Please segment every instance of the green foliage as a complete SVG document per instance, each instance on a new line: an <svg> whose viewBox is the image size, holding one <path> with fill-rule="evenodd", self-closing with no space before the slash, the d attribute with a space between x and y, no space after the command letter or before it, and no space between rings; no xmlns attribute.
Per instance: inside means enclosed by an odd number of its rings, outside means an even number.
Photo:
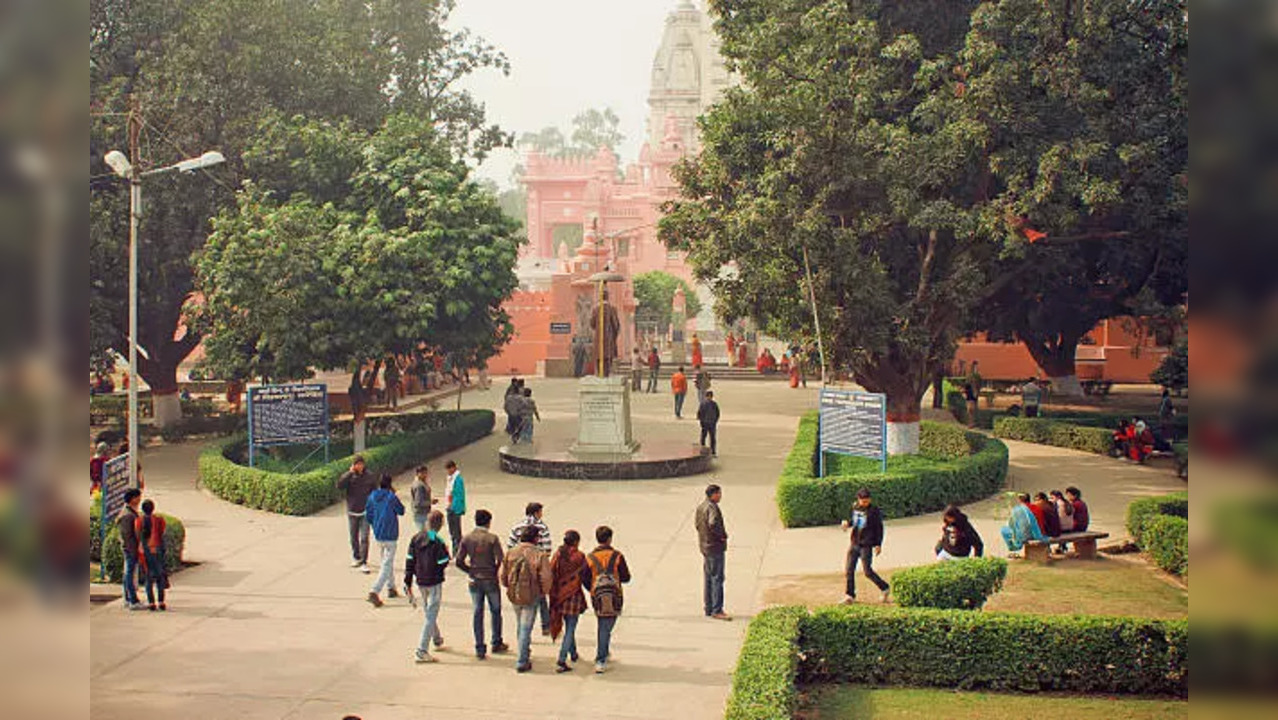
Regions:
<svg viewBox="0 0 1278 720"><path fill-rule="evenodd" d="M944 378L942 382L942 389L945 405L959 423L966 426L969 421L968 411L965 397L961 385L961 379Z"/></svg>
<svg viewBox="0 0 1278 720"><path fill-rule="evenodd" d="M602 147L606 147L615 154L624 137L619 128L620 119L609 106L602 109L588 108L573 117L570 137L566 138L560 128L548 126L537 132L525 132L519 138L519 145L553 157L593 156Z"/></svg>
<svg viewBox="0 0 1278 720"><path fill-rule="evenodd" d="M930 686L997 691L1188 695L1188 622L1149 619L1082 616L1049 616L870 606L820 608L801 622L799 679L806 682L846 682L886 685Z"/></svg>
<svg viewBox="0 0 1278 720"><path fill-rule="evenodd" d="M349 457L337 459L317 469L298 474L269 472L240 464L246 453L244 438L235 439L211 445L201 453L198 463L200 482L213 493L233 503L284 514L307 516L337 501L338 493L335 484L338 477L349 468ZM489 409L430 413L442 417L443 422L423 420L419 430L406 432L382 444L368 448L363 454L370 472L395 474L431 458L484 437L492 432L495 415Z"/></svg>
<svg viewBox="0 0 1278 720"><path fill-rule="evenodd" d="M1090 427L1043 418L999 417L993 420L994 433L997 437L1060 447L1100 454L1109 454L1114 447L1113 431L1106 428Z"/></svg>
<svg viewBox="0 0 1278 720"><path fill-rule="evenodd" d="M765 609L750 622L745 640L733 675L732 690L727 703L726 720L789 720L796 706L795 680L799 656L799 628L801 619L808 614L804 608L791 606Z"/></svg>
<svg viewBox="0 0 1278 720"><path fill-rule="evenodd" d="M492 357L513 331L501 304L517 286L514 268L519 240L515 224L505 217L491 194L469 179L467 166L456 158L428 122L399 115L390 117L376 132L364 133L347 124L276 118L264 124L262 139L245 161L266 178L262 184L249 184L237 194L238 210L219 214L203 251L196 259L197 284L206 299L194 313L196 325L209 335L207 365L223 376L293 379L308 377L311 367L345 368L355 361L412 351L419 340L448 350L469 365Z"/></svg>
<svg viewBox="0 0 1278 720"><path fill-rule="evenodd" d="M983 557L979 558L963 558L904 569L895 573L892 579L892 591L898 605L905 607L925 607L947 609L980 609L991 594L1001 589L1007 573L1007 561L1001 558Z"/></svg>
<svg viewBox="0 0 1278 720"><path fill-rule="evenodd" d="M1163 515L1171 515L1183 518L1188 518L1188 492L1183 492L1160 496L1141 498L1129 503L1126 510L1126 527L1133 541L1139 546L1144 546L1144 539L1148 526L1154 518Z"/></svg>
<svg viewBox="0 0 1278 720"><path fill-rule="evenodd" d="M1161 569L1179 575L1187 575L1189 562L1188 539L1188 522L1186 518L1169 515L1158 515L1149 521L1144 530L1143 546Z"/></svg>
<svg viewBox="0 0 1278 720"><path fill-rule="evenodd" d="M1160 364L1150 375L1151 382L1178 392L1188 387L1189 377L1188 339L1182 339L1174 345L1168 355L1164 357Z"/></svg>
<svg viewBox="0 0 1278 720"><path fill-rule="evenodd" d="M108 524L105 540L100 537L100 503L96 510L90 509L90 558L100 562L108 578L112 581L122 580L123 566L123 548L120 540L118 528L112 523ZM186 533L184 524L176 517L162 513L158 513L165 521L165 564L167 571L171 573L181 569Z"/></svg>
<svg viewBox="0 0 1278 720"><path fill-rule="evenodd" d="M637 303L636 321L656 324L659 333L664 333L669 329L673 317L672 304L675 292L679 288L683 289L686 301L686 318L692 318L698 315L702 308L701 302L694 289L682 279L661 271L651 271L635 275L633 279L635 299Z"/></svg>
<svg viewBox="0 0 1278 720"><path fill-rule="evenodd" d="M922 456L897 456L889 459L887 474L880 473L877 462L860 458L837 458L835 466L848 471L816 478L817 429L818 413L812 412L801 417L797 435L779 481L776 495L780 518L786 527L836 524L847 517L857 490L869 488L886 518L904 517L939 510L951 503L961 504L988 497L1002 488L1007 474L1008 455L1006 446L997 440L939 423L923 422L920 429ZM955 430L963 433L970 453L951 460L942 460L957 450Z"/></svg>

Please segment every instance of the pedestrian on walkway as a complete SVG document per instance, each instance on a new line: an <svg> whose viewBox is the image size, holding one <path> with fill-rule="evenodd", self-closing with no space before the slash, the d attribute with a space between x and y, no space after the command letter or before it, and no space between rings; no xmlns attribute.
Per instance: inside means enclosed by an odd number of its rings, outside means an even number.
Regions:
<svg viewBox="0 0 1278 720"><path fill-rule="evenodd" d="M550 606L551 620L550 627L552 640L563 634L556 667L558 673L568 672L574 668L567 661L577 662L579 658L575 637L579 616L586 611L586 602L581 585L581 575L586 566L586 557L579 551L580 533L571 529L565 532L562 545L551 558L550 564L552 583Z"/></svg>
<svg viewBox="0 0 1278 720"><path fill-rule="evenodd" d="M384 363L383 376L387 401L388 406L392 409L397 409L397 402L400 392L401 374L397 358L393 353L386 357Z"/></svg>
<svg viewBox="0 0 1278 720"><path fill-rule="evenodd" d="M375 487L376 481L373 475L367 470L365 459L360 455L355 455L349 469L337 480L337 488L344 492L347 514L349 539L352 552L352 560L351 567L357 568L366 573L370 572L367 562L369 551L369 542L370 528L366 514L367 500Z"/></svg>
<svg viewBox="0 0 1278 720"><path fill-rule="evenodd" d="M139 519L138 509L142 492L136 488L129 488L123 495L124 506L119 512L115 519L122 547L123 561L122 581L123 585L123 597L126 609L133 611L140 610L144 607L138 599L136 580L141 554L141 548L135 522Z"/></svg>
<svg viewBox="0 0 1278 720"><path fill-rule="evenodd" d="M643 385L643 377L644 369L647 364L639 348L636 345L633 349L631 365L632 387L632 392L641 392Z"/></svg>
<svg viewBox="0 0 1278 720"><path fill-rule="evenodd" d="M698 408L704 402L706 393L710 391L711 383L711 378L710 373L698 364L694 364L694 385L697 391L697 400Z"/></svg>
<svg viewBox="0 0 1278 720"><path fill-rule="evenodd" d="M674 398L675 417L681 419L682 408L685 400L688 388L688 383L683 366L679 366L671 379L671 387Z"/></svg>
<svg viewBox="0 0 1278 720"><path fill-rule="evenodd" d="M649 378L647 389L647 393L657 393L658 378L661 362L658 350L655 346L652 347L648 358Z"/></svg>
<svg viewBox="0 0 1278 720"><path fill-rule="evenodd" d="M714 391L706 391L705 399L698 408L697 417L700 424L700 446L705 447L707 437L709 436L711 455L717 455L717 424L720 418L720 409L714 398Z"/></svg>
<svg viewBox="0 0 1278 720"><path fill-rule="evenodd" d="M99 441L96 446L95 453L91 458L90 463L90 495L100 490L103 470L106 462L111 457L110 446L106 441Z"/></svg>
<svg viewBox="0 0 1278 720"><path fill-rule="evenodd" d="M166 592L168 586L167 569L165 564L166 550L164 536L166 529L166 522L163 517L154 513L155 504L150 498L141 503L142 515L134 521L140 548L144 562L145 589L148 600L148 610L153 611L157 610L156 596L158 592L158 610L167 611Z"/></svg>
<svg viewBox="0 0 1278 720"><path fill-rule="evenodd" d="M413 521L417 532L422 532L425 528L428 516L431 510L431 506L438 503L438 498L432 497L432 491L429 481L429 467L423 464L416 468L415 476L410 486L410 496L413 513Z"/></svg>
<svg viewBox="0 0 1278 720"><path fill-rule="evenodd" d="M429 652L432 640L436 651L445 650L444 640L438 628L438 617L446 568L450 560L449 553L439 534L444 522L443 514L436 510L428 516L427 530L416 534L410 542L406 557L404 584L405 593L411 602L415 603L413 587L415 581L421 594L425 617L418 646L415 652L415 660L419 663L429 663L437 661Z"/></svg>
<svg viewBox="0 0 1278 720"><path fill-rule="evenodd" d="M844 530L851 528L851 543L845 561L846 593L844 604L850 604L856 602L855 574L858 563L862 565L864 576L875 584L882 593L882 602L888 603L890 587L872 568L873 557L881 553L881 548L884 537L884 528L880 509L872 503L871 492L863 487L857 493L857 498L852 510L850 518L840 523Z"/></svg>
<svg viewBox="0 0 1278 720"><path fill-rule="evenodd" d="M507 541L507 549L514 549L521 541L524 529L530 526L536 527L538 531L536 543L539 549L548 557L553 549L553 542L551 534L543 519L544 513L544 506L538 502L531 502L526 505L524 518L515 524L512 528ZM551 626L549 605L547 598L543 596L538 600L538 612L543 636L549 636Z"/></svg>
<svg viewBox="0 0 1278 720"><path fill-rule="evenodd" d="M511 438L512 442L516 442L517 438L519 411L521 404L523 381L518 378L512 378L510 384L505 391L503 408L507 418L505 433Z"/></svg>
<svg viewBox="0 0 1278 720"><path fill-rule="evenodd" d="M385 588L392 599L398 597L394 581L394 562L399 531L399 518L404 514L405 508L393 489L393 477L389 474L382 474L379 483L379 488L371 493L367 502L366 515L379 548L381 561L378 575L366 598L375 607L381 607L383 603L378 594Z"/></svg>
<svg viewBox="0 0 1278 720"><path fill-rule="evenodd" d="M724 612L725 557L728 537L719 503L722 497L722 488L716 484L709 484L705 490L705 499L695 511L695 526L697 531L700 551L703 556L703 596L704 612L707 617L720 620L731 620L731 616Z"/></svg>
<svg viewBox="0 0 1278 720"><path fill-rule="evenodd" d="M534 420L541 421L537 406L532 397L532 389L525 387L522 391L522 397L519 411L520 415L519 420L520 424L519 441L526 443L532 443L534 424Z"/></svg>
<svg viewBox="0 0 1278 720"><path fill-rule="evenodd" d="M526 525L521 532L519 545L508 553L502 567L502 583L507 589L507 597L515 607L517 623L517 641L518 655L515 669L521 673L531 670L531 639L532 627L536 619L538 600L551 592L553 579L546 554L537 545L541 530L535 525Z"/></svg>
<svg viewBox="0 0 1278 720"><path fill-rule="evenodd" d="M581 582L590 594L592 606L597 617L597 647L595 663L595 674L604 674L610 654L611 636L623 605L623 584L630 582L631 574L623 555L612 547L613 530L607 526L600 526L594 531L598 545L587 557L587 566L582 570Z"/></svg>
<svg viewBox="0 0 1278 720"><path fill-rule="evenodd" d="M457 553L462 537L462 518L466 511L466 497L464 480L455 462L450 459L445 465L448 475L445 500L449 533L453 555Z"/></svg>
<svg viewBox="0 0 1278 720"><path fill-rule="evenodd" d="M701 340L699 339L698 334L693 332L690 343L691 349L691 361L694 368L700 366L703 362L703 352Z"/></svg>
<svg viewBox="0 0 1278 720"><path fill-rule="evenodd" d="M491 651L495 654L505 653L509 648L503 641L503 629L499 575L504 556L500 539L488 530L493 516L487 509L480 509L475 512L474 518L476 527L463 539L456 557L457 566L468 574L470 581L469 588L473 609L473 626L476 655L479 660L485 659L489 648L484 642L484 607L486 602L491 618Z"/></svg>

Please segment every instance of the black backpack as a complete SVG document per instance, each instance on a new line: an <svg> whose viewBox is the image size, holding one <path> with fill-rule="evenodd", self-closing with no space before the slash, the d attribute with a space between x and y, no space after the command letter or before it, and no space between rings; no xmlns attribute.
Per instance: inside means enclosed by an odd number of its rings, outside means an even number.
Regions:
<svg viewBox="0 0 1278 720"><path fill-rule="evenodd" d="M621 613L623 601L621 586L616 574L619 553L613 550L606 567L602 565L595 554L588 555L588 560L595 575L595 579L591 591L591 599L593 608L598 617L616 617Z"/></svg>

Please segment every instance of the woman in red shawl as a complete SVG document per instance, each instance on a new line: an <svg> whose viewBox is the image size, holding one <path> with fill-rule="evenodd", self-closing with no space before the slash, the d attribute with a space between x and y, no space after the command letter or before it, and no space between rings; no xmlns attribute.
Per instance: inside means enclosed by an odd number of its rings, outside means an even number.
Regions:
<svg viewBox="0 0 1278 720"><path fill-rule="evenodd" d="M691 355L693 367L698 367L703 364L703 356L701 342L697 334L693 332L690 344L691 344Z"/></svg>
<svg viewBox="0 0 1278 720"><path fill-rule="evenodd" d="M725 340L727 348L728 364L730 367L736 365L736 338L730 331L726 336Z"/></svg>
<svg viewBox="0 0 1278 720"><path fill-rule="evenodd" d="M575 638L575 632L580 615L585 612L587 606L581 583L581 573L586 566L586 558L579 550L580 534L572 529L565 531L563 544L552 556L550 565L553 580L550 598L550 632L553 639L557 639L561 629L564 635L559 651L556 672L567 672L573 670L567 660L578 661L578 654Z"/></svg>

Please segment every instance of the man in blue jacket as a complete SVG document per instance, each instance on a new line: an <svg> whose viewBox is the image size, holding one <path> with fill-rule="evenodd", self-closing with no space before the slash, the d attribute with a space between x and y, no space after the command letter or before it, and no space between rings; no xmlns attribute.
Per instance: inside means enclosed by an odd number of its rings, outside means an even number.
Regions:
<svg viewBox="0 0 1278 720"><path fill-rule="evenodd" d="M399 530L399 517L404 514L405 508L393 489L392 475L384 474L380 478L379 487L369 495L366 505L366 512L368 521L381 552L381 563L379 573L366 599L377 608L384 604L378 595L385 587L390 598L398 597L393 578L395 557Z"/></svg>

